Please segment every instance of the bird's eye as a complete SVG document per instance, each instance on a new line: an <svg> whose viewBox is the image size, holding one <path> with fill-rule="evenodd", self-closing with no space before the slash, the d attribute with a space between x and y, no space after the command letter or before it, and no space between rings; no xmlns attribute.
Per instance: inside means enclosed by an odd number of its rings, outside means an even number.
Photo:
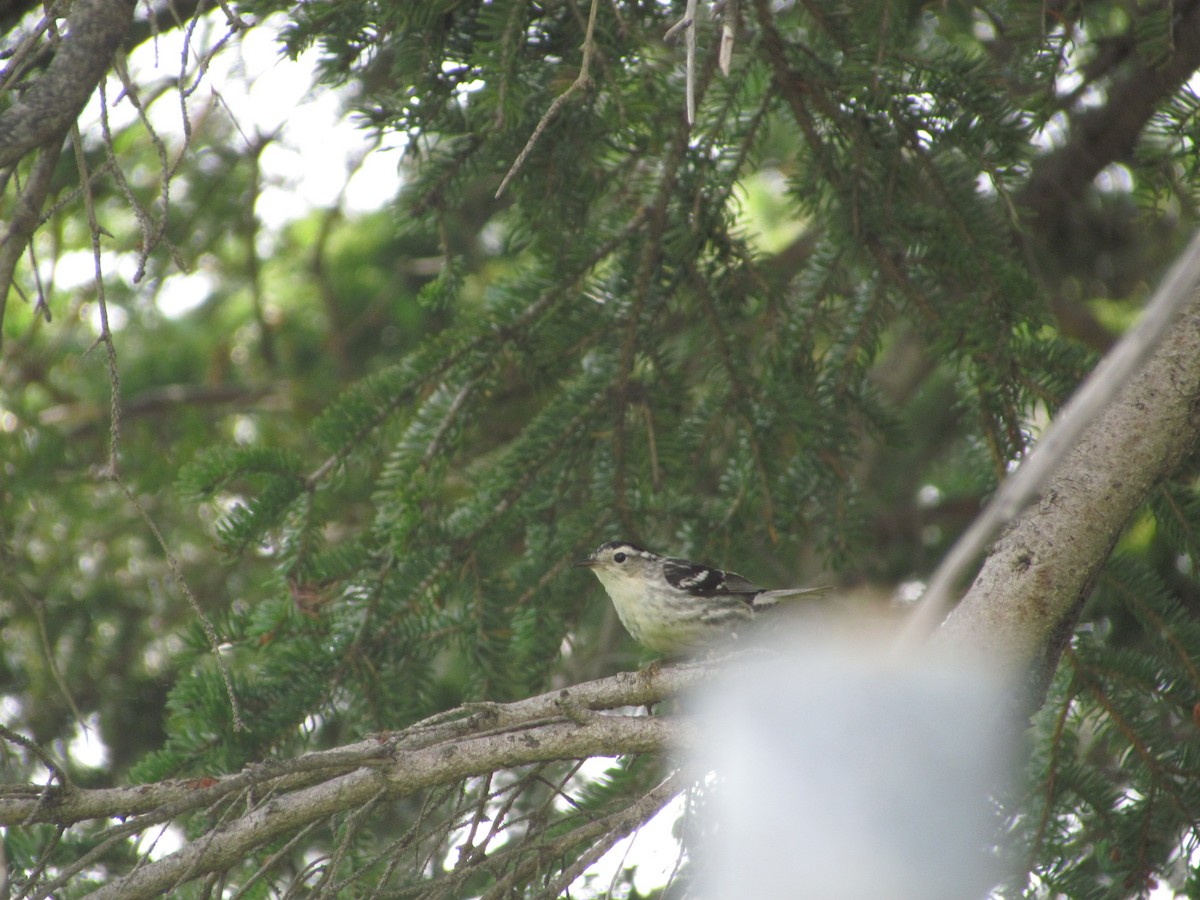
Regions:
<svg viewBox="0 0 1200 900"><path fill-rule="evenodd" d="M628 557L624 552L619 552L614 554L613 558L615 562L619 564L625 562Z"/></svg>

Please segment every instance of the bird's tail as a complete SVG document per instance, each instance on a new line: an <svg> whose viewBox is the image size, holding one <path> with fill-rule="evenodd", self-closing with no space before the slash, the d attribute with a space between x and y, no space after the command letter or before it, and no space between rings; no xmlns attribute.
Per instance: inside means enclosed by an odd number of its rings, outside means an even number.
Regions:
<svg viewBox="0 0 1200 900"><path fill-rule="evenodd" d="M829 590L828 586L807 588L792 588L762 591L753 598L753 607L758 608L773 606L781 600L787 600L804 596L823 594Z"/></svg>

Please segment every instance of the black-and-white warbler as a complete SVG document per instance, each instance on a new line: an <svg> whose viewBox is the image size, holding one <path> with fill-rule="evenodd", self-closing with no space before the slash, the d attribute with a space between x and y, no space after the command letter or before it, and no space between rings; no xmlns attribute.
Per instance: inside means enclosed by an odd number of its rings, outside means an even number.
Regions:
<svg viewBox="0 0 1200 900"><path fill-rule="evenodd" d="M781 599L821 592L823 588L796 588L766 591L740 575L677 558L663 557L626 541L610 541L574 565L590 568L604 586L623 625L634 639L651 650L670 655L678 655L735 634L761 611L773 606Z"/></svg>

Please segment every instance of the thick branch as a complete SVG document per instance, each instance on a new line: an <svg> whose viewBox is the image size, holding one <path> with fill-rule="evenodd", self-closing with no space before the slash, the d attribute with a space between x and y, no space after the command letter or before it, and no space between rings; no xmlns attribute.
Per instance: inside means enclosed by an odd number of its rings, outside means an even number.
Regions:
<svg viewBox="0 0 1200 900"><path fill-rule="evenodd" d="M101 854L108 843L193 811L209 809L253 788L253 796L266 798L253 809L204 833L172 855L146 864L98 889L91 897L158 897L187 881L226 870L271 841L285 838L330 816L362 808L373 799L396 798L497 770L549 761L664 751L694 742L687 724L674 718L604 714L601 710L656 703L705 679L711 668L701 665L682 665L650 672L601 679L508 704L475 704L436 716L400 732L288 760L271 760L218 779L199 779L99 790L14 785L0 790L0 824L21 825L47 821L65 827L81 821L116 817L124 820L96 850ZM43 889L51 891L76 874L69 870ZM80 867L90 864L86 857L76 863Z"/></svg>
<svg viewBox="0 0 1200 900"><path fill-rule="evenodd" d="M470 738L415 751L398 751L387 768L363 768L309 788L277 796L241 818L204 835L169 856L143 866L88 895L95 900L134 900L159 896L184 881L228 868L262 845L330 815L357 808L378 796L395 799L435 785L452 783L466 777L533 762L662 751L668 747L686 745L682 723L668 718L595 714L587 723L558 722L528 729Z"/></svg>
<svg viewBox="0 0 1200 900"><path fill-rule="evenodd" d="M1124 77L1109 87L1104 105L1073 117L1070 139L1063 146L1039 158L1034 164L1030 179L1018 197L1018 204L1030 213L1035 227L1044 232L1062 227L1065 211L1077 205L1096 175L1111 162L1129 159L1145 126L1161 102L1180 88L1200 66L1200 2L1192 2L1175 9L1179 19L1173 31L1172 54L1166 62L1138 57Z"/></svg>
<svg viewBox="0 0 1200 900"><path fill-rule="evenodd" d="M1014 474L1004 480L984 509L947 554L932 577L919 607L910 622L910 634L926 635L949 609L952 594L1000 529L1010 524L1040 493L1095 420L1113 404L1162 344L1184 311L1195 303L1200 284L1200 233L1196 234L1155 292L1136 327L1130 330L1084 381L1038 439L1037 444Z"/></svg>
<svg viewBox="0 0 1200 900"><path fill-rule="evenodd" d="M1198 293L1142 371L1086 432L1051 481L1037 506L1027 509L1010 530L997 541L969 592L941 628L941 638L967 643L1032 670L1036 703L1040 698L1096 576L1128 520L1158 482L1172 473L1196 444L1200 428L1200 297Z"/></svg>
<svg viewBox="0 0 1200 900"><path fill-rule="evenodd" d="M400 765L428 764L430 758L414 756L422 752L441 753L460 759L485 759L491 753L503 753L504 738L513 738L528 756L515 762L497 762L493 768L561 757L553 755L566 747L557 731L537 731L572 719L589 726L601 722L593 736L614 740L618 745L592 747L580 756L637 752L637 748L620 741L650 740L660 726L645 725L641 718L619 737L612 722L622 717L598 716L598 710L655 704L703 680L709 672L704 666L681 665L635 675L622 674L577 685L508 704L481 704L452 711L384 738L305 755L289 760L271 760L217 779L182 779L153 784L89 790L66 790L21 784L0 787L0 826L47 822L66 826L92 819L122 818L166 812L167 817L204 807L252 785L282 792L310 787L315 778L330 778L364 766L385 774ZM448 771L444 766L434 766L438 772Z"/></svg>
<svg viewBox="0 0 1200 900"><path fill-rule="evenodd" d="M68 21L69 30L60 43L53 59L45 70L0 117L0 167L11 166L32 150L62 136L75 120L111 64L114 52L129 31L134 7L134 0L74 0Z"/></svg>

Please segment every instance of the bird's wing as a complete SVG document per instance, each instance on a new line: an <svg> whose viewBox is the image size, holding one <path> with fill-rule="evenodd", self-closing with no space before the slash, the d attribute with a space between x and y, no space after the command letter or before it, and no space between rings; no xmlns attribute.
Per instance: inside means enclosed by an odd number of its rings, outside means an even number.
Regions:
<svg viewBox="0 0 1200 900"><path fill-rule="evenodd" d="M757 594L763 590L742 576L681 559L669 558L663 561L663 573L668 582L676 588L700 595L729 594Z"/></svg>

